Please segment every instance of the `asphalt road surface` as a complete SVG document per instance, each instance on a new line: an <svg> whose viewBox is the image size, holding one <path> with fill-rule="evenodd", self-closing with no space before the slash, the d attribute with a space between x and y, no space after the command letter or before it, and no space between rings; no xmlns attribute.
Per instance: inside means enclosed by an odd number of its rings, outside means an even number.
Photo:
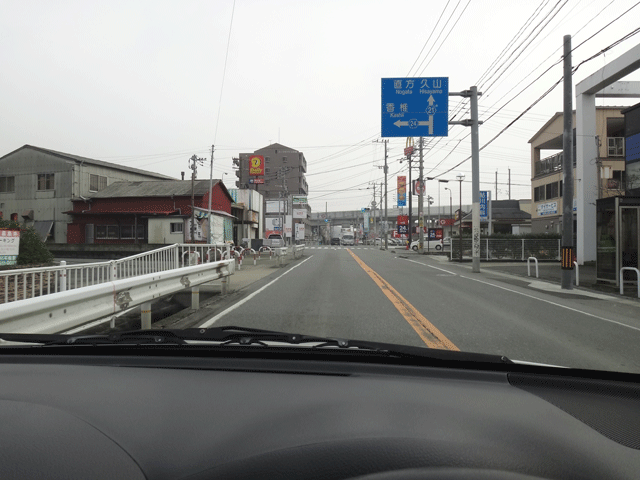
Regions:
<svg viewBox="0 0 640 480"><path fill-rule="evenodd" d="M472 273L470 264L451 264L443 257L423 256L400 250L394 253L373 248L330 247L307 250L304 258L292 263L278 275L255 283L231 305L223 305L217 314L200 324L204 326L233 325L332 337L368 340L501 355L517 360L580 368L640 372L640 302L584 290L562 291L557 285L491 272Z"/></svg>

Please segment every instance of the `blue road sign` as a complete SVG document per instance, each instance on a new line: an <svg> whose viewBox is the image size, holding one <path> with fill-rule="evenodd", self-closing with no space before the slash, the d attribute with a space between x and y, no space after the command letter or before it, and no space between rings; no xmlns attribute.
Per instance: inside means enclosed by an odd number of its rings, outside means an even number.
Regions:
<svg viewBox="0 0 640 480"><path fill-rule="evenodd" d="M488 218L488 207L489 191L480 191L480 216L483 220Z"/></svg>
<svg viewBox="0 0 640 480"><path fill-rule="evenodd" d="M398 225L397 227L397 231L399 235L407 234L408 232L408 225Z"/></svg>
<svg viewBox="0 0 640 480"><path fill-rule="evenodd" d="M434 77L432 78L382 78L382 116L381 133L383 137L448 136L448 77Z"/></svg>

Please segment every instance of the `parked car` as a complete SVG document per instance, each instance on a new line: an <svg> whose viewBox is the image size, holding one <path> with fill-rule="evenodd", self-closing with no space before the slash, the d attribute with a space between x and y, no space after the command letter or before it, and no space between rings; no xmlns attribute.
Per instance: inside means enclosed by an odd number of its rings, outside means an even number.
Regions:
<svg viewBox="0 0 640 480"><path fill-rule="evenodd" d="M441 251L443 248L443 240L427 240L425 239L423 243L423 247L426 252L427 248L429 250ZM414 251L418 251L418 246L419 240L415 240L411 243L410 248Z"/></svg>

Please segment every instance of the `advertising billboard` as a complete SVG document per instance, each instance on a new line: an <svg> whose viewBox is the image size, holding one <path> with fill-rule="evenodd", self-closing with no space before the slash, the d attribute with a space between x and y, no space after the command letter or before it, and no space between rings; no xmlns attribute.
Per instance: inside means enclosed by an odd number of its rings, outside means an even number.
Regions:
<svg viewBox="0 0 640 480"><path fill-rule="evenodd" d="M397 203L398 207L406 206L406 176L397 176Z"/></svg>
<svg viewBox="0 0 640 480"><path fill-rule="evenodd" d="M0 265L15 265L17 262L17 258L19 254L20 234L20 230L12 229L0 229Z"/></svg>
<svg viewBox="0 0 640 480"><path fill-rule="evenodd" d="M251 155L249 158L249 174L252 176L264 176L265 170L265 163L264 156L260 155Z"/></svg>

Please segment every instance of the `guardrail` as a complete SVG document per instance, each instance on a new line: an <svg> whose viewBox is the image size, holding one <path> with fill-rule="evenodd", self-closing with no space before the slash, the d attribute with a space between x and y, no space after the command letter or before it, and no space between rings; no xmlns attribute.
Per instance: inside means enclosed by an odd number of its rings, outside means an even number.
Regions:
<svg viewBox="0 0 640 480"><path fill-rule="evenodd" d="M57 266L22 269L0 272L0 303L6 303L103 283L119 279L127 278L179 268L184 266L230 258L230 244L174 244L151 251L112 261L96 262L73 265L68 265L63 261Z"/></svg>
<svg viewBox="0 0 640 480"><path fill-rule="evenodd" d="M294 245L293 248L294 259L297 258L299 253L302 257L303 254L304 256L305 246L304 244L297 244L299 245Z"/></svg>
<svg viewBox="0 0 640 480"><path fill-rule="evenodd" d="M636 274L636 280L638 292L637 296L640 298L640 270L634 267L622 267L620 270L620 295L624 295L624 277L623 272L626 271L634 271Z"/></svg>
<svg viewBox="0 0 640 480"><path fill-rule="evenodd" d="M29 333L53 333L67 330L96 319L109 317L129 308L143 305L142 328L150 328L150 302L159 298L189 288L193 291L192 307L199 305L199 285L221 278L225 280L235 272L235 260L222 260L222 261L207 263L138 276L126 279L121 279L24 300L20 300L0 305L0 328L6 332Z"/></svg>

